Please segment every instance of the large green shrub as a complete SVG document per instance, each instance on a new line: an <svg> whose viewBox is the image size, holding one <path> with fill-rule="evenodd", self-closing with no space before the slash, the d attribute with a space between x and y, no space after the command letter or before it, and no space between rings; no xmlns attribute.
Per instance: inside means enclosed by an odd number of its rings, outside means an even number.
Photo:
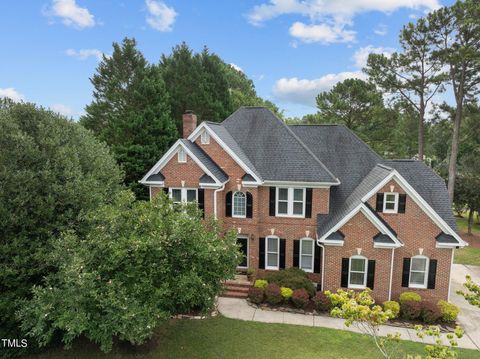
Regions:
<svg viewBox="0 0 480 359"><path fill-rule="evenodd" d="M314 296L316 291L315 287L312 282L308 278L307 273L300 269L293 267L283 270L267 273L266 278L269 283L277 283L279 286L291 288L292 290L304 288L308 293L310 297Z"/></svg>
<svg viewBox="0 0 480 359"><path fill-rule="evenodd" d="M422 298L420 294L413 292L406 291L406 292L401 293L399 299L400 304L403 302L408 301L422 302Z"/></svg>
<svg viewBox="0 0 480 359"><path fill-rule="evenodd" d="M193 309L205 311L213 306L215 297L223 288L222 281L233 277L240 258L234 233L228 232L224 237L218 222L213 220L203 224L200 211L195 204L190 204L181 211L175 210L167 196L162 193L151 202L135 201L132 192L122 192L112 205L106 205L85 215L83 220L89 229L84 236L72 231L65 233L61 240L56 241L52 254L53 262L59 271L47 278L45 285L34 288L34 296L20 313L23 328L42 344L48 343L56 331L60 334L67 345L80 335L100 344L102 350L107 351L111 349L114 337L135 344L140 344L152 336L158 325L174 314L191 311Z"/></svg>
<svg viewBox="0 0 480 359"><path fill-rule="evenodd" d="M442 318L443 321L447 322L451 322L455 321L459 313L459 308L455 305L446 301L442 300L439 300L437 304L441 312Z"/></svg>
<svg viewBox="0 0 480 359"><path fill-rule="evenodd" d="M400 313L400 305L398 302L394 301L385 301L383 304L383 308L385 311L390 310L393 316L392 319L398 317Z"/></svg>
<svg viewBox="0 0 480 359"><path fill-rule="evenodd" d="M55 265L48 261L54 240L61 232L72 229L82 233L87 223L80 221L81 214L96 208L107 202L121 189L122 173L106 146L95 139L91 133L80 125L61 116L33 105L0 100L0 294L0 338L25 338L25 332L21 331L14 314L18 309L19 298L30 298L32 287L41 283L43 277L56 270ZM25 352L16 348L11 350L2 348L2 355L21 355ZM38 345L30 338L27 350L33 349Z"/></svg>

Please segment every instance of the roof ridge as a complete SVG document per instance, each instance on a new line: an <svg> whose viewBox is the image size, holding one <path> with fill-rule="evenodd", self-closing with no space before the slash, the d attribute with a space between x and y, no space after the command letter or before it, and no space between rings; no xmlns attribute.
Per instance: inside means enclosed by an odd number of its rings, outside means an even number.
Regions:
<svg viewBox="0 0 480 359"><path fill-rule="evenodd" d="M384 165L386 164L379 163L375 165L382 168L383 168L387 170L394 170L394 168Z"/></svg>

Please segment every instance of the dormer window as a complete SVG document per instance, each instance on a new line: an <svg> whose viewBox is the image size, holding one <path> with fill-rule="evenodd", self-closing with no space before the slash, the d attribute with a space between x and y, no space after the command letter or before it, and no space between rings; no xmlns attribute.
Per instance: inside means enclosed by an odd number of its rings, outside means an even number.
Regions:
<svg viewBox="0 0 480 359"><path fill-rule="evenodd" d="M187 161L187 159L185 151L183 148L180 148L178 151L178 162L181 163L186 163Z"/></svg>
<svg viewBox="0 0 480 359"><path fill-rule="evenodd" d="M383 210L384 213L398 213L398 203L399 195L400 194L391 192L389 193L384 193Z"/></svg>
<svg viewBox="0 0 480 359"><path fill-rule="evenodd" d="M205 130L201 133L201 144L209 144L210 142L210 137L209 133Z"/></svg>

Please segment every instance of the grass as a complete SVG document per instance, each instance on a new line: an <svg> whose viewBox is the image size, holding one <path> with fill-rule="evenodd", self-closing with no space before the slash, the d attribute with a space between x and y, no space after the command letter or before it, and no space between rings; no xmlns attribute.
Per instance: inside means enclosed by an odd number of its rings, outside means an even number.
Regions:
<svg viewBox="0 0 480 359"><path fill-rule="evenodd" d="M480 248L472 246L466 247L455 251L454 263L459 264L471 265L475 265L480 266ZM464 235L467 231L467 216L461 217L456 217L456 221L459 231ZM480 226L475 219L474 223L472 227L472 234L477 237L480 236ZM468 240L465 236L463 237Z"/></svg>
<svg viewBox="0 0 480 359"><path fill-rule="evenodd" d="M152 341L146 348L139 349L115 348L110 354L103 354L92 344L81 341L75 343L72 349L67 351L60 349L51 350L34 358L65 359L86 359L107 358L111 359L130 358L140 359L167 358L269 358L366 358L370 359L381 358L371 338L363 335L350 332L323 328L319 328L281 324L269 324L228 319L222 316L203 320L173 320L161 327ZM422 344L408 341L402 341L402 352L407 353L412 353L424 354ZM478 351L458 349L460 358L478 358Z"/></svg>
<svg viewBox="0 0 480 359"><path fill-rule="evenodd" d="M457 226L460 232L465 232L466 234L468 227L468 218L466 214L465 214L461 217L455 217ZM475 234L480 235L480 224L478 224L477 218L474 218L474 222L472 226L472 233Z"/></svg>

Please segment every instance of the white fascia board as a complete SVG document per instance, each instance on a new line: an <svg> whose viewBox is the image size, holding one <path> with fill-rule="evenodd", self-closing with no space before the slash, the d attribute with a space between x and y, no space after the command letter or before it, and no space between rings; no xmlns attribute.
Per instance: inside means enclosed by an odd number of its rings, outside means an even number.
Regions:
<svg viewBox="0 0 480 359"><path fill-rule="evenodd" d="M199 186L200 188L213 189L221 188L221 184L210 183L206 184L208 183L200 183Z"/></svg>
<svg viewBox="0 0 480 359"><path fill-rule="evenodd" d="M378 243L374 243L374 248L385 249L392 249L401 247L401 245L400 244L396 244Z"/></svg>
<svg viewBox="0 0 480 359"><path fill-rule="evenodd" d="M317 245L320 243L326 246L342 246L344 245L344 241L342 240L323 240L317 239Z"/></svg>
<svg viewBox="0 0 480 359"><path fill-rule="evenodd" d="M182 147L185 151L195 162L205 173L215 180L215 185L219 186L221 183L203 164L182 142L179 138L171 147L162 157L139 182L147 185L151 182L145 181L149 176L160 171L169 161L175 154L179 147Z"/></svg>
<svg viewBox="0 0 480 359"><path fill-rule="evenodd" d="M164 183L163 181L159 182L161 181L149 181L147 182L141 183L152 187L164 187Z"/></svg>
<svg viewBox="0 0 480 359"><path fill-rule="evenodd" d="M362 198L362 202L366 202L369 199L382 188L391 180L394 179L400 186L415 202L432 220L442 231L453 236L459 243L455 245L458 246L463 247L467 245L466 243L438 214L418 193L406 180L398 171L394 169L391 174L390 174Z"/></svg>
<svg viewBox="0 0 480 359"><path fill-rule="evenodd" d="M242 181L242 187L251 188L256 188L260 185L256 182L248 182Z"/></svg>
<svg viewBox="0 0 480 359"><path fill-rule="evenodd" d="M340 181L336 182L310 182L290 181L265 180L262 185L269 186L276 186L297 187L306 188L304 187L313 188L330 188L331 186L335 186L340 184Z"/></svg>
<svg viewBox="0 0 480 359"><path fill-rule="evenodd" d="M364 203L361 203L357 206L325 234L318 240L321 243L326 243L326 239L329 235L338 230L352 218L358 213L361 212L371 221L381 233L389 236L395 243L395 245L399 247L403 245L389 229L368 209Z"/></svg>
<svg viewBox="0 0 480 359"><path fill-rule="evenodd" d="M200 136L202 129L205 129L214 140L226 151L244 171L252 176L256 180L258 185L262 184L263 181L255 174L253 170L246 165L233 151L230 147L228 147L220 137L210 128L206 122L203 122L189 135L188 140L193 142Z"/></svg>
<svg viewBox="0 0 480 359"><path fill-rule="evenodd" d="M440 248L448 249L452 249L460 247L462 248L467 246L469 245L468 242L463 242L466 244L444 243L438 243L437 241L436 246L436 248L442 249Z"/></svg>

